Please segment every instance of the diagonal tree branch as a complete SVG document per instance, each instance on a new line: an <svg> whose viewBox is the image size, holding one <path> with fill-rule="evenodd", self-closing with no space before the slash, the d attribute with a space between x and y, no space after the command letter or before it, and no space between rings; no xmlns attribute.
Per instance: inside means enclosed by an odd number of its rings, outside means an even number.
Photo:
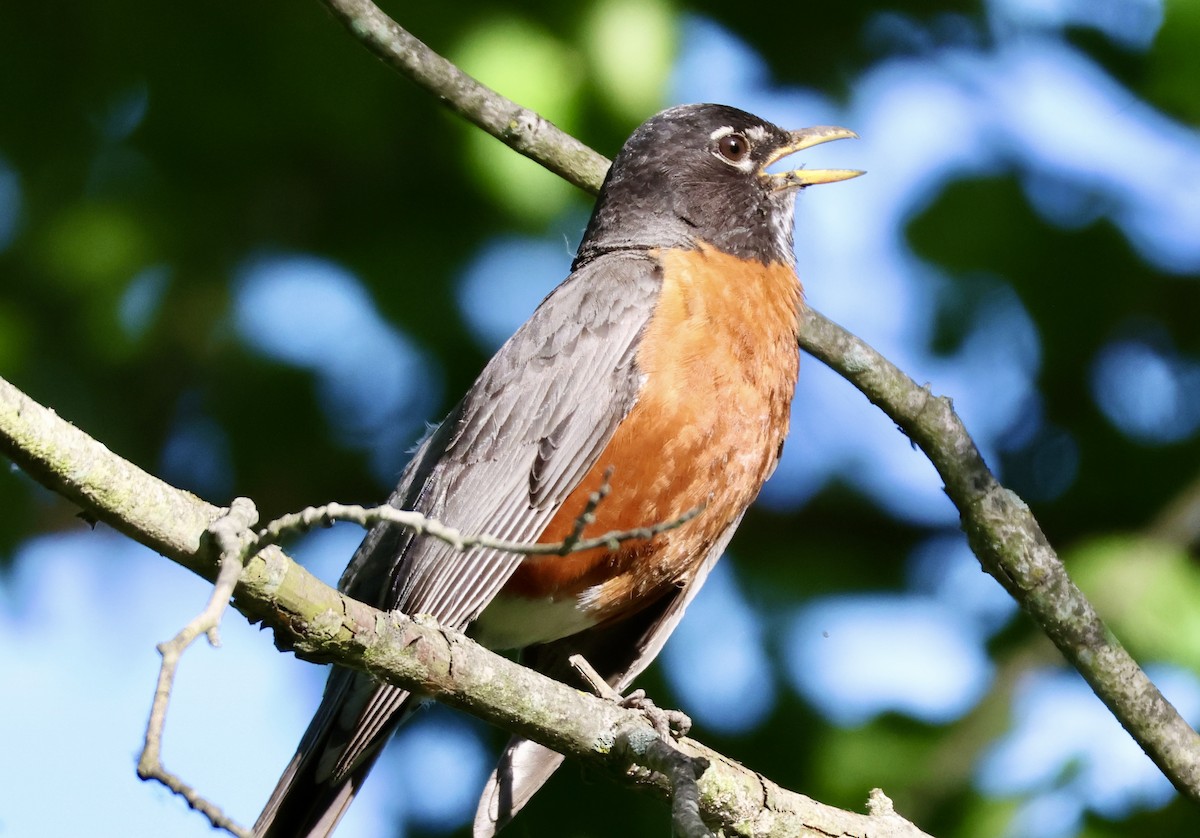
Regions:
<svg viewBox="0 0 1200 838"><path fill-rule="evenodd" d="M1016 494L1004 488L991 473L947 397L935 397L927 387L921 387L871 347L815 311L805 313L800 344L856 386L916 443L939 471L947 493L959 510L962 527L979 562L1026 610L1132 736L1181 793L1200 803L1200 736L1179 714L1104 624L1090 602L1070 578L1028 506Z"/></svg>
<svg viewBox="0 0 1200 838"><path fill-rule="evenodd" d="M615 779L665 798L671 793L667 778L630 769L655 760L661 738L642 714L561 684L480 647L459 633L441 628L429 620L385 613L347 597L316 579L276 547L269 547L247 561L234 595L234 606L251 620L260 620L274 630L277 644L311 660L329 661L370 673L383 681L420 692L592 765ZM218 557L201 546L202 536L224 511L148 475L0 378L0 451L47 488L79 504L91 515L212 581L218 577ZM876 800L865 814L842 811L780 787L760 775L688 738L677 744L689 758L710 764L698 782L701 816L728 836L771 838L815 833L873 838L929 837Z"/></svg>
<svg viewBox="0 0 1200 838"><path fill-rule="evenodd" d="M1066 572L1027 505L994 478L948 400L931 395L866 344L814 310L805 314L799 345L845 377L900 426L934 464L960 514L963 528L980 562L1030 614L1121 723L1181 793L1200 803L1200 737L1172 706L1110 632ZM398 25L368 0L322 0L353 34L390 65L414 80L448 107L589 193L598 191L606 167L582 151L578 141L466 75Z"/></svg>

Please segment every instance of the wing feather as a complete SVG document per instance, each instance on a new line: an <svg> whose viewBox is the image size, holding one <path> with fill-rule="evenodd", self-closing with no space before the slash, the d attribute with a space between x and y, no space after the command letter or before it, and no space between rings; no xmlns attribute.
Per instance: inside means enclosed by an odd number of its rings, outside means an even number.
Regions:
<svg viewBox="0 0 1200 838"><path fill-rule="evenodd" d="M453 425L420 451L420 460L433 460L418 492L409 486L410 507L468 533L485 533L513 541L535 541L579 480L591 468L638 396L639 376L635 364L637 340L652 315L661 283L657 261L642 252L607 255L578 271L545 300L532 317L501 349L447 422ZM445 625L463 629L489 603L521 560L520 556L482 548L463 552L432 538L407 538L399 555L381 555L374 548L356 555L355 579L390 577L396 582L380 607L432 615Z"/></svg>

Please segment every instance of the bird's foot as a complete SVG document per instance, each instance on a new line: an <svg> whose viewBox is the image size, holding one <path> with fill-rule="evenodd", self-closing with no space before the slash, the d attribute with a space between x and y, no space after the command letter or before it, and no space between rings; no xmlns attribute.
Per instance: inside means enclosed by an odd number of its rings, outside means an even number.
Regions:
<svg viewBox="0 0 1200 838"><path fill-rule="evenodd" d="M681 711L661 708L648 698L644 690L638 689L624 696L611 686L591 665L582 655L574 655L569 659L572 665L587 682L595 694L621 706L641 712L663 740L669 741L683 737L690 731L692 724L691 718Z"/></svg>
<svg viewBox="0 0 1200 838"><path fill-rule="evenodd" d="M620 699L619 703L623 706L640 711L664 740L677 739L685 737L692 727L692 719L681 710L661 708L647 697L644 690L637 689Z"/></svg>

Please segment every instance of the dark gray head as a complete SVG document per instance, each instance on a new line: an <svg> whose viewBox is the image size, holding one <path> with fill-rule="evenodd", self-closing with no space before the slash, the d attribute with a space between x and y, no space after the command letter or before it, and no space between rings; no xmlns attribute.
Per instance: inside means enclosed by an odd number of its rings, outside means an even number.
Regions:
<svg viewBox="0 0 1200 838"><path fill-rule="evenodd" d="M631 135L609 170L575 261L576 268L606 251L676 247L693 248L704 242L730 254L767 263L793 261L792 236L794 196L804 186L846 179L862 173L848 170L801 170L769 175L765 168L787 155L829 140L857 136L844 128L822 127L788 131L744 111L723 105L702 104L673 107L647 120Z"/></svg>

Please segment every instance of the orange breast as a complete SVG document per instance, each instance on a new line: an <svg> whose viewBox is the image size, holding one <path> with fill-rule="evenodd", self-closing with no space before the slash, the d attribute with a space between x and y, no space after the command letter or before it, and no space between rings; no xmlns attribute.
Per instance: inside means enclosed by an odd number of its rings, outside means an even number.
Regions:
<svg viewBox="0 0 1200 838"><path fill-rule="evenodd" d="M704 503L702 515L647 542L629 542L616 552L602 548L561 557L526 558L501 595L556 600L573 596L596 623L626 615L695 571L719 536L751 504L774 465L787 430L798 365L796 334L800 287L790 266L747 263L708 247L695 251L670 250L657 253L665 274L661 295L638 349L636 362L645 379L637 402L592 469L565 502L539 540L544 543L564 540L608 468L612 468L611 490L585 534L594 535L671 520Z"/></svg>

